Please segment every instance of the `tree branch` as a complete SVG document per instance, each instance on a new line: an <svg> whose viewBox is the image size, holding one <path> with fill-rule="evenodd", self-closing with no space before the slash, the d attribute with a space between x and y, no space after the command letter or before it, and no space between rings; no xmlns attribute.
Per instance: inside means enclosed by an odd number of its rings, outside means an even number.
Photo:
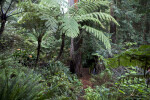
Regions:
<svg viewBox="0 0 150 100"><path fill-rule="evenodd" d="M10 3L8 8L5 13L6 15L9 10L13 2L13 0L11 0L11 3Z"/></svg>
<svg viewBox="0 0 150 100"><path fill-rule="evenodd" d="M3 12L2 4L1 6L1 15L5 14Z"/></svg>
<svg viewBox="0 0 150 100"><path fill-rule="evenodd" d="M15 15L22 13L24 11L16 13L15 13L11 15L7 16L7 18L12 16Z"/></svg>
<svg viewBox="0 0 150 100"><path fill-rule="evenodd" d="M11 15L13 12L17 10L17 8L13 10L8 14L7 15L7 16Z"/></svg>

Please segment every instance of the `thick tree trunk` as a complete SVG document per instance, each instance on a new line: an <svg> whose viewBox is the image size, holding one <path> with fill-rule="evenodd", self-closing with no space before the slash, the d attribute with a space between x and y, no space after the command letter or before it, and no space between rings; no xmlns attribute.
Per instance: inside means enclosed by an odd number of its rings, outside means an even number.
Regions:
<svg viewBox="0 0 150 100"><path fill-rule="evenodd" d="M75 39L75 44L74 42L75 46L74 44L75 56L74 60L75 66L75 71L79 77L80 76L82 75L81 71L82 65L82 53L81 48L82 42L83 40L81 36L81 38L79 37Z"/></svg>
<svg viewBox="0 0 150 100"><path fill-rule="evenodd" d="M73 74L74 72L79 76L81 76L82 60L82 54L80 48L82 44L82 38L78 37L77 38L73 39L75 38L71 38L71 41L70 54L71 59L70 64L70 70ZM73 4L78 2L78 0L69 0L69 1L70 6L74 5ZM77 8L77 5L74 6Z"/></svg>
<svg viewBox="0 0 150 100"><path fill-rule="evenodd" d="M70 54L71 59L70 66L70 70L73 74L74 72L79 76L81 76L82 75L81 71L82 65L82 53L80 49L80 48L82 44L82 38L78 37L74 39L72 37L71 41L71 45Z"/></svg>
<svg viewBox="0 0 150 100"><path fill-rule="evenodd" d="M61 36L62 40L62 42L61 46L60 51L56 59L55 60L55 61L59 60L63 52L65 43L65 34L62 34L62 38Z"/></svg>

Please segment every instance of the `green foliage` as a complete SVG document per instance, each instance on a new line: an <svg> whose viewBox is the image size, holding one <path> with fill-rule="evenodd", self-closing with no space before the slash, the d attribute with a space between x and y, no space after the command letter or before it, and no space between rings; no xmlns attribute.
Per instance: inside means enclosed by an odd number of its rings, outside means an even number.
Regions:
<svg viewBox="0 0 150 100"><path fill-rule="evenodd" d="M94 1L81 1L76 5L75 6L77 7L72 6L69 10L67 17L68 18L64 17L63 19L65 23L62 24L65 29L61 28L63 29L63 32L67 32L65 34L70 37L74 37L72 38L79 36L79 31L80 29L80 34L83 34L83 31L87 31L85 32L90 33L104 43L104 46L110 51L111 46L110 45L109 40L104 34L101 30L97 29L94 27L92 26L96 25L94 26L98 25L98 28L104 28L103 22L104 23L113 21L111 22L113 22L118 25L118 24L113 17L108 14L107 14L103 12L99 12L99 7L104 6L106 6L107 3L106 2ZM92 23L92 25L88 24L87 26L87 23ZM71 30L73 31L68 31Z"/></svg>
<svg viewBox="0 0 150 100"><path fill-rule="evenodd" d="M70 74L69 69L60 62L56 62L56 63L51 62L51 63L46 66L46 67L42 69L38 69L42 74L46 80L47 84L49 87L45 92L45 94L43 98L41 99L46 99L48 98L54 100L61 100L66 99L64 100L69 100L71 99L76 100L78 95L79 95L79 91L80 93L82 89L81 86L82 86L81 82L77 79L77 76L73 75Z"/></svg>
<svg viewBox="0 0 150 100"><path fill-rule="evenodd" d="M31 99L33 100L38 99L39 96L43 96L42 95L44 88L44 84L39 82L42 80L43 80L41 76L42 75L36 74L33 70L26 68L7 68L5 69L1 69L0 74L0 99L3 100L31 100Z"/></svg>
<svg viewBox="0 0 150 100"><path fill-rule="evenodd" d="M145 83L145 78L139 77L139 78L135 76L135 77L130 78L130 76L128 78L128 75L132 75L134 74L134 75L138 74L138 70L137 72L134 67L129 67L131 68L127 68L129 69L129 73L125 73L127 74L121 76L120 78L119 76L120 79L125 78L123 81L123 82L120 83L119 81L115 83L114 87L111 88L112 90L117 92L118 98L125 97L125 99L143 99L147 100L149 95L150 88L147 88L147 85ZM115 88L117 88L117 91L116 90ZM118 95L123 95L121 96Z"/></svg>
<svg viewBox="0 0 150 100"><path fill-rule="evenodd" d="M91 33L96 37L100 39L98 40L101 40L104 44L107 50L108 49L110 53L111 49L110 51L111 46L109 42L109 39L105 36L103 32L95 29L91 27L87 26L86 26L81 27L87 31L87 32Z"/></svg>
<svg viewBox="0 0 150 100"><path fill-rule="evenodd" d="M117 28L116 38L117 42L115 43L130 42L136 42L138 44L145 44L146 42L149 43L149 34L146 33L147 27L145 23L149 23L150 22L146 19L150 19L149 14L144 13L149 9L149 0L136 0L130 1L132 0L127 0L125 1L117 2L113 5L116 5L113 7L114 11L114 16L116 16L118 20L118 23L120 23L120 27Z"/></svg>
<svg viewBox="0 0 150 100"><path fill-rule="evenodd" d="M116 77L119 79L117 80L112 80L114 81L109 80L103 84L96 84L99 85L94 88L95 89L89 88L85 89L85 95L84 97L88 100L119 100L117 99L126 100L137 99L148 100L149 98L149 96L150 88L147 88L147 85L145 83L145 78L141 77L133 77L129 78L131 77L127 75L136 75L140 72L134 67L129 67L125 70L127 70L125 74L120 76L121 77ZM101 74L93 77L98 77L99 75L99 79L97 79L98 81L95 80L94 82L99 82L100 79L101 81L108 78L105 77L105 78L101 76L104 76L104 74ZM111 74L110 78L112 78L113 74Z"/></svg>
<svg viewBox="0 0 150 100"><path fill-rule="evenodd" d="M90 87L86 89L85 88L85 93L84 98L87 100L114 100L118 99L112 96L113 95L112 91L108 88L105 88L105 86L96 86L96 88L94 89L90 88Z"/></svg>
<svg viewBox="0 0 150 100"><path fill-rule="evenodd" d="M29 49L25 49L25 50L17 48L19 49L15 50L12 56L13 56L15 60L24 65L29 66L33 66L34 64L34 62L36 58L35 53Z"/></svg>
<svg viewBox="0 0 150 100"><path fill-rule="evenodd" d="M113 67L126 66L137 66L142 67L145 71L149 66L149 61L150 57L149 59L150 51L149 53L150 46L148 45L143 45L136 49L130 49L126 51L121 54L117 55L113 58L109 58L108 61L108 67L112 67L115 68Z"/></svg>
<svg viewBox="0 0 150 100"><path fill-rule="evenodd" d="M98 86L105 84L106 83L110 83L108 82L113 81L112 78L112 72L108 69L106 69L97 75L93 75L91 79L91 80L94 85L100 85Z"/></svg>
<svg viewBox="0 0 150 100"><path fill-rule="evenodd" d="M72 37L73 38L78 36L79 34L79 27L78 29L79 26L77 22L76 22L74 18L73 20L73 18L68 16L64 16L64 18L62 20L63 24L59 27L62 28L61 30L63 34L64 32L68 37Z"/></svg>

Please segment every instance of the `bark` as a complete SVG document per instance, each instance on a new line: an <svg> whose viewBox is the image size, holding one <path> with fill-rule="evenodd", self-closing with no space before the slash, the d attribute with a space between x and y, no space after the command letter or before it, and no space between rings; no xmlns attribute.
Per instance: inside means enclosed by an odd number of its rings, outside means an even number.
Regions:
<svg viewBox="0 0 150 100"><path fill-rule="evenodd" d="M145 32L143 34L143 39L145 44L148 44L147 38L147 34L149 34L150 28L149 29L149 24L148 15L146 14L145 27Z"/></svg>
<svg viewBox="0 0 150 100"><path fill-rule="evenodd" d="M35 67L37 67L40 55L41 43L42 38L40 37L38 38L38 42L37 55Z"/></svg>
<svg viewBox="0 0 150 100"><path fill-rule="evenodd" d="M81 70L82 66L82 53L80 47L81 49L82 41L84 39L80 38L76 38L78 39L74 39L77 41L74 41L78 43L75 43L74 47L75 51L75 56L74 60L75 66L75 72L76 72L78 76L82 76Z"/></svg>
<svg viewBox="0 0 150 100"><path fill-rule="evenodd" d="M82 53L80 49L81 45L82 45L82 41L83 39L79 37L76 38L71 40L71 51L70 52L71 60L70 64L71 62L70 66L70 70L74 72L71 73L75 72L78 76L82 76L81 70L82 66Z"/></svg>
<svg viewBox="0 0 150 100"><path fill-rule="evenodd" d="M116 43L116 26L112 21L110 24L110 33L112 33L112 38L111 36L112 42L112 43ZM114 17L113 5L111 4L110 12L111 16L115 18L116 19L115 15Z"/></svg>
<svg viewBox="0 0 150 100"><path fill-rule="evenodd" d="M5 13L4 15L2 8L1 10L1 22L0 33L0 37L3 33L5 28L5 23L6 25L7 17Z"/></svg>
<svg viewBox="0 0 150 100"><path fill-rule="evenodd" d="M82 54L80 48L82 44L82 37L81 39L78 35L78 37L74 39L75 38L71 38L71 42L70 53L71 60L70 61L70 70L73 74L74 72L79 76L81 76L82 60L82 58L81 60ZM74 5L73 4L78 2L78 0L69 0L69 1L70 6ZM75 7L77 8L77 4ZM82 33L81 30L80 32Z"/></svg>
<svg viewBox="0 0 150 100"><path fill-rule="evenodd" d="M3 33L5 28L6 20L2 20L0 31L0 38Z"/></svg>
<svg viewBox="0 0 150 100"><path fill-rule="evenodd" d="M55 61L59 60L63 52L65 43L65 34L62 34L62 38L61 36L62 40L62 42L59 54L55 60Z"/></svg>
<svg viewBox="0 0 150 100"><path fill-rule="evenodd" d="M74 56L74 38L71 38L71 42L70 51L70 59L71 57L70 64L70 72L75 73L75 66L74 61L73 61L75 57Z"/></svg>

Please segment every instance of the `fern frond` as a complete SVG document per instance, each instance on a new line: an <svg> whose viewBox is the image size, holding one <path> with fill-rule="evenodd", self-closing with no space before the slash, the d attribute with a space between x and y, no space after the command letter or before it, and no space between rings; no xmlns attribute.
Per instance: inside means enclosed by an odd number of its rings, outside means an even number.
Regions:
<svg viewBox="0 0 150 100"><path fill-rule="evenodd" d="M93 12L97 10L102 6L108 6L108 2L106 1L81 1L76 4L74 5L78 7L74 8L74 6L72 6L71 11L72 13L72 11L75 12L73 11L78 10L77 13L77 14L81 15ZM76 8L77 8L78 9L76 9Z"/></svg>
<svg viewBox="0 0 150 100"><path fill-rule="evenodd" d="M84 29L89 33L90 33L96 37L103 42L106 48L106 50L107 48L110 53L111 51L111 46L109 40L109 38L105 36L103 32L94 28L84 25L82 28Z"/></svg>
<svg viewBox="0 0 150 100"><path fill-rule="evenodd" d="M56 32L56 31L58 27L57 23L58 23L56 19L54 17L47 15L43 14L45 15L40 16L41 20L45 20L45 22L46 20L45 25L48 29L49 30L55 32Z"/></svg>
<svg viewBox="0 0 150 100"><path fill-rule="evenodd" d="M105 27L98 19L91 17L83 17L79 16L75 19L79 22L88 21L92 21L92 24L94 22L96 24L101 25L99 26L105 29Z"/></svg>
<svg viewBox="0 0 150 100"><path fill-rule="evenodd" d="M95 13L91 13L79 16L82 18L90 17L100 19L102 21L112 22L111 21L113 22L117 25L119 26L118 22L110 15L106 13L98 12L93 12Z"/></svg>
<svg viewBox="0 0 150 100"><path fill-rule="evenodd" d="M66 16L65 15L62 21L63 22L61 26L60 25L61 32L66 34L66 36L71 37L73 38L78 36L79 32L78 23L74 20L75 19L71 17L69 18Z"/></svg>

